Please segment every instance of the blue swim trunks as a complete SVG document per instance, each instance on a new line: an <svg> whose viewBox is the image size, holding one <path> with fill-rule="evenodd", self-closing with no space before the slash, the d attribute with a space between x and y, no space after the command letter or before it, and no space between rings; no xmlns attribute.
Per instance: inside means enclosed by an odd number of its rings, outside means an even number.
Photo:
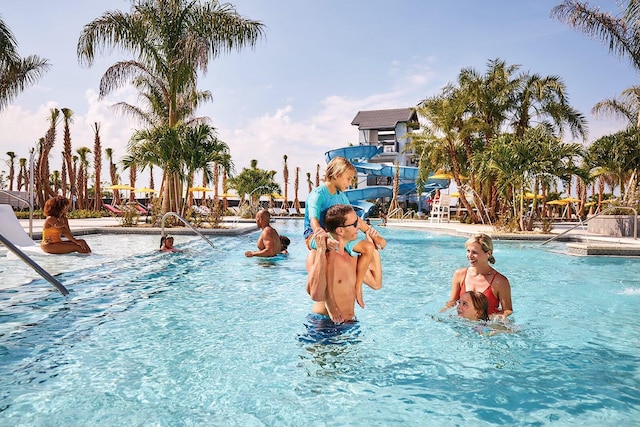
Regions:
<svg viewBox="0 0 640 427"><path fill-rule="evenodd" d="M306 329L306 333L298 337L300 341L308 343L335 344L345 344L357 342L356 338L359 334L359 324L355 316L351 321L342 323L334 323L329 316L316 313L312 313L307 316L307 320L305 324Z"/></svg>

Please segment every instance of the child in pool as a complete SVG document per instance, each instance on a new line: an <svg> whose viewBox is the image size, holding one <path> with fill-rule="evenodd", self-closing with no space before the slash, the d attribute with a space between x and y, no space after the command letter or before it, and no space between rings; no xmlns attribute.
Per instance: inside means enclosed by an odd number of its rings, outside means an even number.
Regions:
<svg viewBox="0 0 640 427"><path fill-rule="evenodd" d="M284 255L288 255L288 247L290 244L290 240L287 236L281 235L279 237L281 245L281 251L280 253Z"/></svg>
<svg viewBox="0 0 640 427"><path fill-rule="evenodd" d="M162 236L164 237L161 237L160 245L161 243L160 250L162 252L180 252L180 250L174 247L174 238L171 236Z"/></svg>
<svg viewBox="0 0 640 427"><path fill-rule="evenodd" d="M306 201L304 224L305 228L304 235L309 250L316 250L316 240L327 239L327 249L335 251L338 247L337 242L328 237L324 224L324 217L327 210L333 205L342 204L351 205L344 192L352 183L356 175L356 169L348 160L342 157L336 157L327 164L324 183L313 189ZM372 226L366 224L359 216L355 223L345 224L341 227L354 227L371 236L373 243L365 239L357 239L349 243L346 249L351 256L359 256L356 271L356 299L359 305L364 308L364 302L362 296L362 283L377 246L380 250L386 246L386 242ZM330 307L333 322L341 322L345 320L330 296L325 300ZM327 294L331 295L330 289ZM309 253L309 258L313 255Z"/></svg>

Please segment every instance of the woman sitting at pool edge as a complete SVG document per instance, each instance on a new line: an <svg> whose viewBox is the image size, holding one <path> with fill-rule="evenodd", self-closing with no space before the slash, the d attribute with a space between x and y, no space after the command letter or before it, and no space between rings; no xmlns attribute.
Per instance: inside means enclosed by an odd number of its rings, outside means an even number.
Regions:
<svg viewBox="0 0 640 427"><path fill-rule="evenodd" d="M487 298L489 304L488 315L492 318L500 317L505 318L513 313L510 284L507 278L489 265L496 263L493 254L493 242L487 234L482 233L473 236L466 241L465 246L470 267L457 269L453 275L450 298L441 311L454 307L463 293L470 291L477 291L483 293Z"/></svg>
<svg viewBox="0 0 640 427"><path fill-rule="evenodd" d="M45 202L43 210L46 217L43 227L42 234L41 248L44 252L52 254L66 254L76 252L86 254L92 252L85 240L81 239L75 239L70 230L66 214L70 205L70 200L62 196L55 196ZM69 240L62 240L61 236L62 236Z"/></svg>

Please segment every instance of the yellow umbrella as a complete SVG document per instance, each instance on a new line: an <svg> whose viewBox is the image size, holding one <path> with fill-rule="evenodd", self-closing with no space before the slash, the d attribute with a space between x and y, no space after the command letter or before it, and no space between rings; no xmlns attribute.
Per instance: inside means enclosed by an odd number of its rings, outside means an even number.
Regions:
<svg viewBox="0 0 640 427"><path fill-rule="evenodd" d="M211 189L206 187L200 186L195 186L197 187L193 187L189 188L189 192L194 192L201 191L201 192L214 191Z"/></svg>
<svg viewBox="0 0 640 427"><path fill-rule="evenodd" d="M449 195L452 197L457 198L460 196L460 193L456 191L457 192L453 192Z"/></svg>
<svg viewBox="0 0 640 427"><path fill-rule="evenodd" d="M112 185L105 188L105 189L110 190L134 190L134 188L127 184L115 184L117 185Z"/></svg>
<svg viewBox="0 0 640 427"><path fill-rule="evenodd" d="M435 174L428 177L430 179L451 179L454 177L453 176L450 172L438 171Z"/></svg>
<svg viewBox="0 0 640 427"><path fill-rule="evenodd" d="M569 202L562 200L554 200L546 203L548 205L564 205L568 203L570 203Z"/></svg>
<svg viewBox="0 0 640 427"><path fill-rule="evenodd" d="M220 193L218 197L225 198L238 198L240 197L236 194L228 193L222 193L221 195Z"/></svg>
<svg viewBox="0 0 640 427"><path fill-rule="evenodd" d="M159 191L154 189L146 187L142 187L144 188L137 188L133 191L135 192L138 193L156 193Z"/></svg>
<svg viewBox="0 0 640 427"><path fill-rule="evenodd" d="M535 194L531 192L526 192L525 195L525 199L530 200L535 199L533 198L542 199L544 198L544 196L537 194Z"/></svg>
<svg viewBox="0 0 640 427"><path fill-rule="evenodd" d="M427 177L430 179L453 179L454 177L452 173L444 171L440 170L442 171L437 171L434 175ZM461 175L459 175L460 180L464 180L469 179L466 177Z"/></svg>
<svg viewBox="0 0 640 427"><path fill-rule="evenodd" d="M272 193L271 196L272 197L275 199L284 199L284 195L283 195L276 193Z"/></svg>
<svg viewBox="0 0 640 427"><path fill-rule="evenodd" d="M561 200L567 203L576 203L581 201L581 199L568 197Z"/></svg>

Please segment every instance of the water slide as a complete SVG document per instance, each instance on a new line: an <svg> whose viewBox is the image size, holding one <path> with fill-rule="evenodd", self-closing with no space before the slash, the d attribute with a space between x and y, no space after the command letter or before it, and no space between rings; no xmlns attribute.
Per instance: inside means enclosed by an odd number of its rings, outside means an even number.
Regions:
<svg viewBox="0 0 640 427"><path fill-rule="evenodd" d="M369 163L368 160L382 153L382 147L367 145L359 145L339 148L325 152L325 160L328 162L336 157L344 157L351 161L358 172L370 176L394 179L397 167L378 163ZM374 205L366 200L381 198L391 198L393 194L393 185L384 178L385 185L377 185L364 188L352 189L345 192L351 204L362 209L365 216ZM399 166L399 178L401 182L399 188L399 195L405 195L416 193L416 187L415 182L419 174L418 167ZM449 179L429 179L423 191L429 192L439 188L447 188L449 184Z"/></svg>

